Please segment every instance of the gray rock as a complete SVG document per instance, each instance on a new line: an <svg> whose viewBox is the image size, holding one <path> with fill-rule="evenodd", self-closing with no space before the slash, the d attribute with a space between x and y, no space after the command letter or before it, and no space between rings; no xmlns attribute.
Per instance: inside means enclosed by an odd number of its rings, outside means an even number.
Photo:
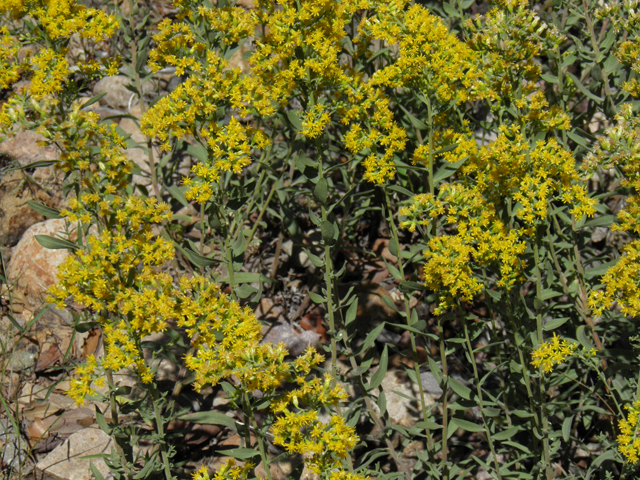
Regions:
<svg viewBox="0 0 640 480"><path fill-rule="evenodd" d="M15 469L27 456L27 454L22 441L19 435L17 435L9 419L5 418L6 419L0 419L0 442L3 446L0 450L0 467L3 467Z"/></svg>
<svg viewBox="0 0 640 480"><path fill-rule="evenodd" d="M124 75L115 75L117 76L106 77L97 82L93 90L94 96L105 92L106 94L100 101L102 105L106 105L112 108L125 110L137 104L137 96L125 87L131 84L131 79ZM145 96L151 94L156 91L156 85L152 82L146 82L142 87Z"/></svg>
<svg viewBox="0 0 640 480"><path fill-rule="evenodd" d="M108 467L102 459L90 459L82 458L90 455L109 454L112 440L107 434L96 428L86 428L73 434L61 445L56 448L36 465L36 472L41 480L89 480L94 478L90 466L92 462L94 466L105 478L110 473Z"/></svg>
<svg viewBox="0 0 640 480"><path fill-rule="evenodd" d="M267 331L263 339L263 343L267 343L270 342L276 344L283 342L291 355L297 356L303 353L307 347L314 344L319 341L320 335L312 331L305 331L298 333L289 323L277 325Z"/></svg>

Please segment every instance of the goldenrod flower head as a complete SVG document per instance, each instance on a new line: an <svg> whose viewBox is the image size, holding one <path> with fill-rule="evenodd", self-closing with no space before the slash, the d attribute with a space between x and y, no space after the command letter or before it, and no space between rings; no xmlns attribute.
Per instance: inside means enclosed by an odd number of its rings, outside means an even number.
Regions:
<svg viewBox="0 0 640 480"><path fill-rule="evenodd" d="M624 247L622 255L615 265L611 267L601 279L604 289L593 291L589 297L589 305L593 310L594 314L601 315L605 308L611 308L616 302L623 314L632 317L640 315L640 297L638 293L640 282L640 240L635 240Z"/></svg>
<svg viewBox="0 0 640 480"><path fill-rule="evenodd" d="M640 401L635 401L632 405L627 404L625 407L629 412L626 419L621 419L618 424L620 432L617 438L619 451L625 458L628 462L634 464L638 462L640 453L640 436L638 430L638 419L640 415Z"/></svg>
<svg viewBox="0 0 640 480"><path fill-rule="evenodd" d="M553 337L551 340L541 343L538 347L532 354L533 361L530 363L537 368L541 368L546 373L551 373L556 365L559 365L574 353L578 345L575 343L562 340L554 333Z"/></svg>

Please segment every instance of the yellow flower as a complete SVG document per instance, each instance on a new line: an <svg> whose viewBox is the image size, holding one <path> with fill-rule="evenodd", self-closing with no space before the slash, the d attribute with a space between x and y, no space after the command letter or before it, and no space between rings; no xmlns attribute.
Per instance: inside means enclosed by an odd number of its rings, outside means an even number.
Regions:
<svg viewBox="0 0 640 480"><path fill-rule="evenodd" d="M640 415L640 401L635 401L634 404L624 406L629 412L626 419L619 420L619 427L620 433L617 438L619 451L625 458L628 462L634 464L638 462L640 454L640 436L638 430L638 419Z"/></svg>
<svg viewBox="0 0 640 480"><path fill-rule="evenodd" d="M559 365L574 353L578 345L575 343L571 343L565 340L561 340L554 332L553 338L549 341L543 342L532 354L533 361L530 363L539 369L540 366L545 373L552 373L554 366Z"/></svg>

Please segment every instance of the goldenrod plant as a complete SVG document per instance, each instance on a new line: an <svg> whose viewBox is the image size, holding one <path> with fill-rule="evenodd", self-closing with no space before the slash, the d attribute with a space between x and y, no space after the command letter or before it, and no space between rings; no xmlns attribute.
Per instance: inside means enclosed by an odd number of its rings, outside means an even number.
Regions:
<svg viewBox="0 0 640 480"><path fill-rule="evenodd" d="M560 0L430 1L330 0L166 1L161 8L139 0L105 2L0 0L0 136L5 139L23 128L37 132L60 152L55 166L65 173L65 208L38 211L67 220L69 238L40 239L44 246L71 250L48 297L59 307L81 306L75 329L100 328L105 348L75 366L68 394L80 404L107 401L110 413L96 410L98 425L116 440L104 458L115 478L269 479L282 459L300 458L289 478L313 475L326 480L511 478L526 479L636 478L639 454L640 362L637 326L640 268L638 186L638 3L633 1ZM282 286L281 251L288 240L305 258L287 266L304 274L306 296L323 311L327 341L293 357L284 345L265 342L255 306ZM180 435L166 427L177 419L216 424L240 435L240 447L216 453L228 457L214 472L206 461L195 467ZM101 98L87 93L99 78L125 74L145 141L137 144L113 121L91 110ZM370 259L387 274L385 284L395 296L382 296L389 315L380 321L363 314L363 265ZM412 383L411 419L400 422L390 413L392 364ZM192 411L195 399L207 391L224 392L232 411ZM143 148L147 154L151 189L132 183L140 168L125 155L128 148ZM152 99L144 85L169 71L181 79L170 92ZM158 359L178 362L182 372L170 389L158 379ZM124 371L136 378L136 388L121 386L117 378ZM383 236L389 253L382 260L372 247ZM157 337L166 338L162 348L148 348ZM195 234L183 235L189 220Z"/></svg>

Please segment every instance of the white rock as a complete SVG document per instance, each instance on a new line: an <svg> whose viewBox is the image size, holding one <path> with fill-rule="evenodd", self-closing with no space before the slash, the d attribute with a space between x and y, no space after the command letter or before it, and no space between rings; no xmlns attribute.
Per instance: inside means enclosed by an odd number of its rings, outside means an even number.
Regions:
<svg viewBox="0 0 640 480"><path fill-rule="evenodd" d="M106 478L110 471L102 459L82 459L88 455L109 454L111 447L111 439L107 434L96 428L87 428L73 434L61 445L56 448L35 466L39 477L43 480L89 480L95 478L90 467L92 461L99 472Z"/></svg>

